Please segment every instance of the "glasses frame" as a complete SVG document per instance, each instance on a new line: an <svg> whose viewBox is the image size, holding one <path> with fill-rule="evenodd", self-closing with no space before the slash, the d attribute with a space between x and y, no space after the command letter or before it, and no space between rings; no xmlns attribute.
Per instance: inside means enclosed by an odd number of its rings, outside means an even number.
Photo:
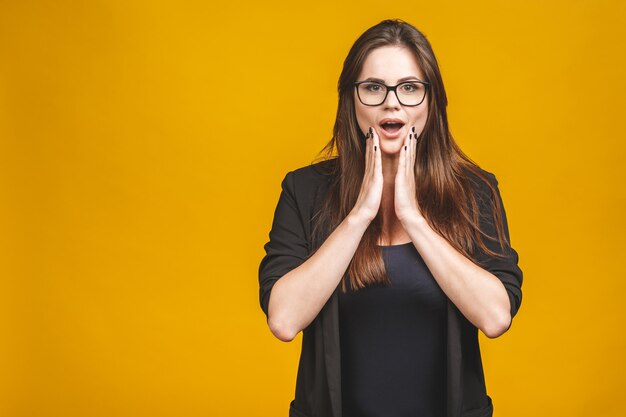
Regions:
<svg viewBox="0 0 626 417"><path fill-rule="evenodd" d="M366 80L364 81L360 81L354 82L354 86L356 89L359 100L363 105L368 106L380 106L385 102L390 91L393 91L399 103L404 106L410 107L414 107L420 105L424 100L426 96L430 90L430 83L418 80L413 80L405 81L393 86L390 86L376 81ZM396 89L400 86L406 84L412 84L414 83L419 83L424 85L426 90L422 99L419 103L411 105L404 104L400 99L397 93ZM371 83L386 87L386 93L381 103L373 105L364 103L360 96L359 90L359 86L365 83Z"/></svg>

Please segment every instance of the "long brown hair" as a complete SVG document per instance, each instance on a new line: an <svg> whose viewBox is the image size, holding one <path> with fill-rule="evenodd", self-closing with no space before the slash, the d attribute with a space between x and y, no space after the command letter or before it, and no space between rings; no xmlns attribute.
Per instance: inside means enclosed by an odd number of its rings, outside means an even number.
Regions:
<svg viewBox="0 0 626 417"><path fill-rule="evenodd" d="M345 60L338 84L339 102L332 138L320 152L326 154L326 158L334 157L333 163L329 164L331 180L329 189L321 208L313 217L313 240L317 243L311 255L317 250L329 230L334 230L350 212L356 203L365 171L365 138L357 124L353 91L353 84L360 73L365 59L372 50L385 46L398 46L405 47L412 52L431 87L427 94L428 112L426 123L417 144L415 168L416 197L421 211L429 225L456 249L476 263L473 254L477 247L490 256L501 256L486 247L480 235L495 239L482 233L479 226L479 208L474 191L477 186L471 178L472 173L483 181L490 189L492 208L500 246L510 246L505 236L496 189L487 178L483 170L461 151L449 131L446 110L447 98L437 61L429 41L417 28L399 19L384 20L367 30L356 40ZM365 232L346 272L352 288L356 290L376 283L388 285L390 281L386 273L381 250L377 243L382 232L380 211ZM346 291L346 274L342 279L342 290Z"/></svg>

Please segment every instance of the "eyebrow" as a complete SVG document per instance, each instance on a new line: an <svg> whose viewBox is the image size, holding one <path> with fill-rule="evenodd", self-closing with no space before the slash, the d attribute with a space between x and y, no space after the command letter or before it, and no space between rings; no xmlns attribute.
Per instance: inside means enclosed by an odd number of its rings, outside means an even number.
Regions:
<svg viewBox="0 0 626 417"><path fill-rule="evenodd" d="M398 83L400 83L404 81L413 80L421 81L418 77L414 76L407 76L409 77L405 77L398 79ZM364 81L373 81L385 84L385 81L381 79L373 77L369 77Z"/></svg>

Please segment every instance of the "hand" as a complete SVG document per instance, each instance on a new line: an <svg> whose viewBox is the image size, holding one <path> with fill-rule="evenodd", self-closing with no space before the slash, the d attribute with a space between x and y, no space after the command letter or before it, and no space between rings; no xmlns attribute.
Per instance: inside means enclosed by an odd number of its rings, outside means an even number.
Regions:
<svg viewBox="0 0 626 417"><path fill-rule="evenodd" d="M406 137L400 152L396 177L395 178L394 203L396 216L403 224L405 220L417 217L421 218L423 217L417 201L414 170L416 155L416 145L417 141L415 133L415 128L413 127L410 134Z"/></svg>
<svg viewBox="0 0 626 417"><path fill-rule="evenodd" d="M364 176L357 201L352 211L357 215L365 219L370 222L376 217L382 200L383 182L381 151L379 143L379 138L373 127L370 127L368 134L366 135L365 166Z"/></svg>

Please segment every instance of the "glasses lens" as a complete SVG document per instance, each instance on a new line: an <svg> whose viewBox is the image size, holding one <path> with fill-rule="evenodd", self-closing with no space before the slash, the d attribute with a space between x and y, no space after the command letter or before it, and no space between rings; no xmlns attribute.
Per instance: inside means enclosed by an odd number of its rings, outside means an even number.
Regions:
<svg viewBox="0 0 626 417"><path fill-rule="evenodd" d="M397 89L397 93L399 101L404 105L410 106L419 104L423 100L425 93L426 88L423 84L415 82L409 82L398 85Z"/></svg>
<svg viewBox="0 0 626 417"><path fill-rule="evenodd" d="M367 105L377 105L381 104L384 100L386 93L386 87L381 84L373 82L367 82L359 85L358 90L359 96L362 102Z"/></svg>

